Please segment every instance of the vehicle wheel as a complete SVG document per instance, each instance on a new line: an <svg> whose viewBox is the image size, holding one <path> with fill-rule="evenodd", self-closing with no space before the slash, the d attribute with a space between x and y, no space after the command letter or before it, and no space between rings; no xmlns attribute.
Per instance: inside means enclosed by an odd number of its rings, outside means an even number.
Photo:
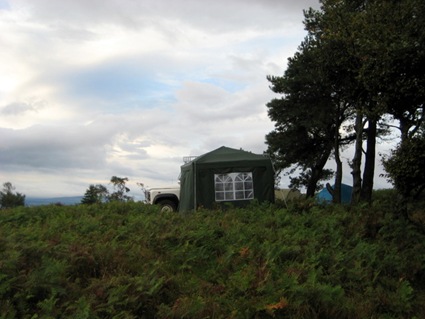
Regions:
<svg viewBox="0 0 425 319"><path fill-rule="evenodd" d="M160 207L161 205L161 212L173 212L177 210L177 206L176 205L173 201L169 200L162 200L157 203Z"/></svg>

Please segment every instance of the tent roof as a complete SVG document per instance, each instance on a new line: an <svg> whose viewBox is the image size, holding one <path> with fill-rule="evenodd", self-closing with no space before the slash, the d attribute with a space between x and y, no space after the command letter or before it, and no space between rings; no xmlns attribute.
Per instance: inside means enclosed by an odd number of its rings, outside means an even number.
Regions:
<svg viewBox="0 0 425 319"><path fill-rule="evenodd" d="M192 162L201 163L212 163L229 162L238 161L255 160L253 161L260 160L270 160L264 155L260 155L245 151L223 146L219 148L208 153L202 155L194 159Z"/></svg>

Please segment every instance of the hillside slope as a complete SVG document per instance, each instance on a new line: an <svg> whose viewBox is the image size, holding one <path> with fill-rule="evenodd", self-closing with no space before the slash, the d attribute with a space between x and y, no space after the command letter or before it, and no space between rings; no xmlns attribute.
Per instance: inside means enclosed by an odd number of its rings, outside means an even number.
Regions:
<svg viewBox="0 0 425 319"><path fill-rule="evenodd" d="M254 205L246 209L229 209L225 211L202 211L191 214L159 213L157 207L135 203L113 203L97 206L42 206L0 211L0 318L274 318L425 318L425 236L410 224L394 217L386 206L351 210L338 206L318 207L309 202L300 202L286 209Z"/></svg>

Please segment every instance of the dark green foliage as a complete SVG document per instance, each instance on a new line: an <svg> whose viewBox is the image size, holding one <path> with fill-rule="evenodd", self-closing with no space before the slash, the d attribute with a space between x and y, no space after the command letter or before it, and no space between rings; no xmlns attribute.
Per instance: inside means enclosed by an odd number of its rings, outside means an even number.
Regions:
<svg viewBox="0 0 425 319"><path fill-rule="evenodd" d="M10 182L7 182L3 184L3 189L0 193L0 208L10 208L14 207L23 206L25 205L25 195L22 194L17 192L14 192L15 188Z"/></svg>
<svg viewBox="0 0 425 319"><path fill-rule="evenodd" d="M291 175L298 168L303 172L307 172L294 181L293 185L305 186L307 190L307 197L313 197L319 181L329 179L329 172L322 171L330 156L334 145L335 123L333 116L335 112L329 86L324 78L320 56L321 52L317 49L317 42L307 38L300 46L300 51L288 60L288 67L282 77L268 76L271 90L281 96L267 103L268 113L271 120L275 122L275 127L273 131L266 135L266 142L268 146L267 152L273 160L275 166L279 171L288 170Z"/></svg>
<svg viewBox="0 0 425 319"><path fill-rule="evenodd" d="M116 176L112 176L110 182L113 186L114 190L111 194L106 187L100 184L94 185L90 185L86 191L81 201L82 204L99 204L107 202L112 202L116 201L121 202L126 202L131 201L134 199L126 194L131 190L126 186L126 182L129 182L127 177L122 178ZM143 187L143 183L139 185Z"/></svg>
<svg viewBox="0 0 425 319"><path fill-rule="evenodd" d="M322 178L322 170L329 158L334 157L336 166L335 185L340 186L342 178L342 163L339 152L343 150L346 143L355 141L354 155L350 162L353 188L352 205L371 201L375 171L376 145L378 137L388 134L389 120L399 128L402 143L416 134L423 125L424 118L425 80L424 72L425 62L425 51L422 46L425 41L425 2L421 0L321 0L321 10L306 10L304 22L307 33L297 52L289 60L283 76L268 76L272 91L280 95L267 104L269 117L275 124L275 129L266 136L269 152L276 163L276 167L292 174L291 167L299 167L302 172L310 171L294 181L307 181L307 197L314 195L315 186ZM334 201L338 201L338 187L336 187ZM419 160L414 166L424 165ZM417 180L424 179L420 173Z"/></svg>
<svg viewBox="0 0 425 319"><path fill-rule="evenodd" d="M402 219L393 219L393 205L386 206L388 194L376 195L377 203L371 207L359 207L350 211L341 206L318 207L313 201L294 201L287 210L263 204L243 209L228 209L224 211L212 211L202 210L192 214L160 213L158 207L136 203L113 202L101 205L51 206L12 209L3 211L0 216L0 318L314 318L423 318L425 314L425 235Z"/></svg>
<svg viewBox="0 0 425 319"><path fill-rule="evenodd" d="M105 186L104 186L100 184L96 185L90 185L81 201L82 204L97 204L101 203L105 201L108 195L108 191Z"/></svg>
<svg viewBox="0 0 425 319"><path fill-rule="evenodd" d="M383 164L389 179L400 193L405 197L418 197L425 188L425 136L420 136L405 140L393 151L390 157L383 160Z"/></svg>
<svg viewBox="0 0 425 319"><path fill-rule="evenodd" d="M124 202L133 200L134 199L130 196L126 195L130 190L126 185L126 183L128 180L127 176L123 178L115 176L112 176L110 182L113 186L114 188L114 192L109 195L108 196L108 200L111 201L117 201Z"/></svg>

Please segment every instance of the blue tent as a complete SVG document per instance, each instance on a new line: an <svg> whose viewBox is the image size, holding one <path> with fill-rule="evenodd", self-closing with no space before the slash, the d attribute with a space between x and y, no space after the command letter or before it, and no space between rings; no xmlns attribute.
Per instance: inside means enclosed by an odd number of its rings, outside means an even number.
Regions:
<svg viewBox="0 0 425 319"><path fill-rule="evenodd" d="M341 203L345 203L347 204L351 202L352 186L347 185L345 184L341 184ZM332 196L326 188L323 188L316 196L316 198L322 201L326 201L331 202L332 200Z"/></svg>

